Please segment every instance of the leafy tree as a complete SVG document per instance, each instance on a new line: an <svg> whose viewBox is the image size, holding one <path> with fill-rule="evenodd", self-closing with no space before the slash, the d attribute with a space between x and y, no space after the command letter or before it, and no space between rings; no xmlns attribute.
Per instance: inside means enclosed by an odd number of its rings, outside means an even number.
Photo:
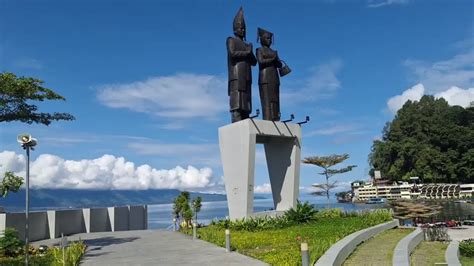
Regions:
<svg viewBox="0 0 474 266"><path fill-rule="evenodd" d="M407 101L397 113L394 119L385 125L381 139L374 141L369 158L371 169L370 173L373 177L374 169L379 170L389 179L395 181L403 180L408 181L411 176L418 176L424 183L470 183L474 182L474 133L474 107L463 108L459 106L451 106L442 98L436 99L432 96L424 96L418 101Z"/></svg>
<svg viewBox="0 0 474 266"><path fill-rule="evenodd" d="M350 200L350 197L352 193L352 191L342 191L344 192L339 192L334 195L336 196L338 200L344 200L342 201L349 200Z"/></svg>
<svg viewBox="0 0 474 266"><path fill-rule="evenodd" d="M324 176L326 180L326 184L315 184L311 186L319 189L319 191L314 192L311 194L318 196L326 195L329 208L330 191L337 186L337 181L330 183L329 180L334 175L351 171L357 165L350 165L343 168L337 169L330 168L344 161L349 158L348 154L337 155L337 154L326 156L318 156L308 157L303 160L303 163L315 165L324 169L324 171L319 174Z"/></svg>
<svg viewBox="0 0 474 266"><path fill-rule="evenodd" d="M42 87L43 81L41 80L29 77L18 77L12 73L5 72L0 74L0 122L5 122L18 121L30 124L35 123L40 123L48 126L52 121L65 120L75 120L73 115L66 113L50 113L38 112L38 106L28 103L31 101L37 101L42 102L46 100L65 100L64 97L47 88ZM0 189L2 196L6 197L9 191L14 192L18 191L23 182L22 178L13 174L12 172L7 171L4 176Z"/></svg>
<svg viewBox="0 0 474 266"><path fill-rule="evenodd" d="M202 205L202 198L199 196L193 200L192 203L193 208L195 216L195 221L197 224L197 216L198 212L200 212Z"/></svg>
<svg viewBox="0 0 474 266"><path fill-rule="evenodd" d="M9 171L5 173L5 174L1 184L0 185L0 192L2 196L2 197L6 197L9 191L10 192L18 192L19 189L23 183L23 178L15 175L13 172Z"/></svg>
<svg viewBox="0 0 474 266"><path fill-rule="evenodd" d="M191 223L191 220L193 216L193 212L190 206L190 193L186 191L182 191L179 196L175 198L173 208L173 213L176 219L178 219L178 221L181 217L186 227L189 227Z"/></svg>
<svg viewBox="0 0 474 266"><path fill-rule="evenodd" d="M74 120L75 118L71 114L65 113L52 113L38 112L38 107L34 104L28 103L31 101L58 100L65 100L64 97L47 88L42 87L43 81L35 78L27 77L18 77L12 73L5 72L0 74L0 122L22 121L29 124L34 123L40 123L48 126L52 121L65 120Z"/></svg>

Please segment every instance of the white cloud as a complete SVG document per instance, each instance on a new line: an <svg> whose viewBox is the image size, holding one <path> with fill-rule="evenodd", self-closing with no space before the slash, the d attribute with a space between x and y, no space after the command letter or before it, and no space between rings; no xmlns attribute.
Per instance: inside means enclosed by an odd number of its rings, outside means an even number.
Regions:
<svg viewBox="0 0 474 266"><path fill-rule="evenodd" d="M217 146L214 144L182 144L160 143L148 143L138 142L136 143L129 143L128 147L132 149L137 153L143 155L151 155L170 156L182 154L186 154L188 156L191 154L207 154L217 149Z"/></svg>
<svg viewBox="0 0 474 266"><path fill-rule="evenodd" d="M185 161L191 164L197 164L215 166L220 166L220 155L218 145L213 143L199 144L168 143L156 143L148 141L146 142L133 142L128 144L128 148L134 152L141 155L147 155L160 156L161 158L169 161L171 159L175 161Z"/></svg>
<svg viewBox="0 0 474 266"><path fill-rule="evenodd" d="M395 96L389 99L387 103L389 109L392 113L396 113L403 105L408 100L416 101L420 99L424 94L433 95L437 98L443 98L451 105L459 105L466 108L474 99L474 50L472 47L473 39L468 39L453 45L459 49L465 50L449 59L429 63L424 61L409 59L404 62L404 65L410 69L414 75L414 79L418 84L406 90L400 95Z"/></svg>
<svg viewBox="0 0 474 266"><path fill-rule="evenodd" d="M3 177L3 175L6 171L10 171L17 172L24 170L26 160L24 155L19 155L12 151L5 151L0 153L0 176Z"/></svg>
<svg viewBox="0 0 474 266"><path fill-rule="evenodd" d="M451 88L445 91L435 94L436 99L437 98L443 98L451 105L458 105L464 107L468 107L472 101L473 103L474 101L474 88L464 89L466 90L456 87L451 87Z"/></svg>
<svg viewBox="0 0 474 266"><path fill-rule="evenodd" d="M321 97L330 97L334 95L341 86L341 84L336 75L341 69L343 64L341 60L337 59L321 65L312 70L312 74L307 81L307 89L315 93Z"/></svg>
<svg viewBox="0 0 474 266"><path fill-rule="evenodd" d="M183 123L183 121L176 121L176 120L174 121L157 126L162 129L169 130L180 130L184 128L185 128L186 124L187 123Z"/></svg>
<svg viewBox="0 0 474 266"><path fill-rule="evenodd" d="M97 96L101 103L112 108L125 108L137 112L141 112L168 118L214 118L219 114L227 110L226 99L227 87L226 83L223 79L216 76L208 75L184 74L179 74L172 76L160 76L127 84L113 84L101 86Z"/></svg>
<svg viewBox="0 0 474 266"><path fill-rule="evenodd" d="M305 136L326 135L332 135L340 133L346 133L350 132L351 133L355 133L360 132L360 127L354 124L341 124L339 125L334 125L322 128L308 132Z"/></svg>
<svg viewBox="0 0 474 266"><path fill-rule="evenodd" d="M338 192L347 191L351 190L351 182L349 181L337 181L337 187L331 191L334 192Z"/></svg>
<svg viewBox="0 0 474 266"><path fill-rule="evenodd" d="M367 6L370 8L375 8L392 5L399 4L406 4L410 1L406 0L369 0Z"/></svg>
<svg viewBox="0 0 474 266"><path fill-rule="evenodd" d="M425 89L423 85L424 84L418 84L406 90L400 95L395 96L389 99L387 103L388 108L392 113L396 113L404 104L405 102L409 100L414 101L418 101L424 95Z"/></svg>
<svg viewBox="0 0 474 266"><path fill-rule="evenodd" d="M254 192L260 194L272 194L271 187L270 183L263 183L265 184L255 186L254 188Z"/></svg>
<svg viewBox="0 0 474 266"><path fill-rule="evenodd" d="M282 102L288 102L297 103L303 101L322 99L326 99L334 96L341 87L341 83L337 76L343 65L342 61L337 58L326 63L317 66L311 69L307 79L296 81L294 82L293 89L289 89L281 93Z"/></svg>
<svg viewBox="0 0 474 266"><path fill-rule="evenodd" d="M50 154L41 154L37 159L31 162L30 181L31 187L38 188L59 188L82 189L207 189L216 185L217 183L213 181L213 174L211 169L206 167L199 169L192 166L185 168L178 166L172 169L156 169L146 164L138 166L122 157L116 157L112 155L104 155L98 158L90 160L85 159L77 161L64 159ZM0 175L7 171L13 171L21 176L25 176L25 158L22 156L10 151L0 152Z"/></svg>
<svg viewBox="0 0 474 266"><path fill-rule="evenodd" d="M337 186L330 191L331 193L338 192L347 191L351 190L351 182L349 181L337 181L336 179L336 184ZM320 190L312 186L301 186L299 187L300 193L311 193L316 191L320 191ZM320 183L314 183L313 185L322 184ZM331 183L333 182L331 181L330 181Z"/></svg>
<svg viewBox="0 0 474 266"><path fill-rule="evenodd" d="M434 94L434 98L443 98L447 101L449 105L458 105L464 107L469 107L470 103L474 101L474 88L464 89L453 86L447 90ZM400 95L395 96L389 99L387 102L388 109L395 114L404 104L407 100L416 101L420 100L425 93L425 89L423 84L417 84L411 88L407 89Z"/></svg>
<svg viewBox="0 0 474 266"><path fill-rule="evenodd" d="M412 59L406 60L404 64L413 72L415 82L423 84L427 90L427 94L433 94L440 93L454 86L461 88L468 88L473 87L474 81L474 49L472 49L456 55L451 59L430 63Z"/></svg>

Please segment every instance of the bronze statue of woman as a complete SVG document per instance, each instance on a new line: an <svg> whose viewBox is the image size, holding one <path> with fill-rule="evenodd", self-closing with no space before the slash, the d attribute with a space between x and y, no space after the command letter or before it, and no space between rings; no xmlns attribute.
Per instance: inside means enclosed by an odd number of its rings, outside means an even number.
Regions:
<svg viewBox="0 0 474 266"><path fill-rule="evenodd" d="M259 89L264 121L265 120L276 121L280 121L280 109L279 92L280 82L278 68L282 68L282 63L278 56L278 52L270 48L273 40L273 33L260 28L258 28L258 37L262 46L256 50L257 60L259 64Z"/></svg>
<svg viewBox="0 0 474 266"><path fill-rule="evenodd" d="M242 8L240 8L233 22L233 28L235 37L228 37L226 42L228 59L228 72L229 76L228 83L228 94L230 98L230 110L232 118L232 123L248 118L252 110L251 84L252 80L251 66L256 66L257 61L253 52L253 48L252 44L245 41L246 29Z"/></svg>

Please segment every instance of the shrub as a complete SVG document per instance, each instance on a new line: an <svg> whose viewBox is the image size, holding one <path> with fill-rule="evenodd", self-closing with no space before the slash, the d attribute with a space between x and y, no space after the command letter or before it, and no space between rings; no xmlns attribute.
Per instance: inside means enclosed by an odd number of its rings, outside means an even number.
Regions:
<svg viewBox="0 0 474 266"><path fill-rule="evenodd" d="M426 238L429 241L448 241L450 240L449 236L447 232L447 228L443 227L429 227L424 229Z"/></svg>
<svg viewBox="0 0 474 266"><path fill-rule="evenodd" d="M281 217L271 217L266 216L262 217L255 217L245 218L238 220L232 221L228 220L214 221L210 224L222 228L234 230L242 230L251 232L272 229L284 228L292 224L285 216Z"/></svg>
<svg viewBox="0 0 474 266"><path fill-rule="evenodd" d="M464 240L460 242L459 246L459 250L461 255L467 257L474 258L474 239L467 239L469 240Z"/></svg>
<svg viewBox="0 0 474 266"><path fill-rule="evenodd" d="M19 238L18 233L14 228L9 228L7 227L4 231L4 236L0 238L0 252L2 256L7 257L11 257L16 256L20 253L22 248L24 244Z"/></svg>
<svg viewBox="0 0 474 266"><path fill-rule="evenodd" d="M342 217L344 216L344 212L340 209L336 208L332 209L325 209L321 210L315 215L317 219L332 218L337 218Z"/></svg>
<svg viewBox="0 0 474 266"><path fill-rule="evenodd" d="M378 209L374 210L369 210L358 213L357 212L357 216L363 216L367 219L378 223L383 222L391 221L393 218L393 212L390 210L392 209Z"/></svg>
<svg viewBox="0 0 474 266"><path fill-rule="evenodd" d="M292 208L289 210L285 212L285 216L288 221L291 222L300 224L309 222L314 219L314 217L317 212L312 205L308 202L301 203L300 201L297 201L297 205L296 208Z"/></svg>
<svg viewBox="0 0 474 266"><path fill-rule="evenodd" d="M309 223L316 220L330 219L348 217L359 217L367 223L376 224L392 220L392 213L388 210L383 209L370 211L345 213L340 209L325 209L318 212L307 202L302 203L298 202L296 209L291 209L284 214L286 215L279 217L264 217L248 218L232 221L228 219L222 220L212 220L209 226L216 227L222 229L240 230L252 232L264 230L284 228L295 225ZM187 234L193 231L187 230L182 231Z"/></svg>
<svg viewBox="0 0 474 266"><path fill-rule="evenodd" d="M80 260L85 252L87 246L81 241L71 243L65 250L64 259L63 261L63 250L58 247L49 248L48 253L52 256L51 261L51 265L79 265Z"/></svg>

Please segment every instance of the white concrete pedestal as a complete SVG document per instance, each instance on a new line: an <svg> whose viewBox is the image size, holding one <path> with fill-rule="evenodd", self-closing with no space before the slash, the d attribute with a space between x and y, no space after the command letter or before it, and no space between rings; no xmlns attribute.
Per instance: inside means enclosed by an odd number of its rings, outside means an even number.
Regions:
<svg viewBox="0 0 474 266"><path fill-rule="evenodd" d="M229 212L230 219L234 220L251 216L253 212L255 157L256 144L261 142L264 146L274 203L275 210L284 211L296 206L299 192L299 184L301 141L301 127L297 124L251 119L247 119L219 128L219 140Z"/></svg>

